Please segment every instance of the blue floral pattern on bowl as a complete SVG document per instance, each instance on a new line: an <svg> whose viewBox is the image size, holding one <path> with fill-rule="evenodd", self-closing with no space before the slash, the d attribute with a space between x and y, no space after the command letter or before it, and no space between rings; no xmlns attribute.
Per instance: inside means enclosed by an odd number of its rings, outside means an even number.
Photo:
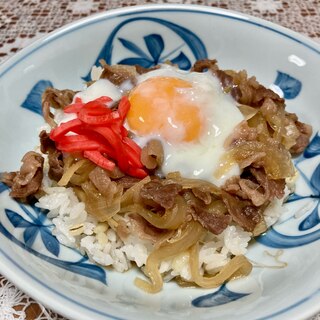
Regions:
<svg viewBox="0 0 320 320"><path fill-rule="evenodd" d="M201 296L193 300L192 299L192 304L194 307L203 308L214 307L229 303L238 300L247 296L251 294L249 293L239 293L232 291L227 288L226 284L223 284L217 291L206 295Z"/></svg>
<svg viewBox="0 0 320 320"><path fill-rule="evenodd" d="M279 87L282 91L285 99L292 99L296 98L299 94L302 88L302 82L297 79L293 77L286 73L279 71L277 71L277 76L274 82L275 85Z"/></svg>
<svg viewBox="0 0 320 320"><path fill-rule="evenodd" d="M308 203L311 204L310 208L303 216L301 220L295 218L299 212L292 212L291 216L282 223L285 223L293 219L297 219L296 228L296 235L287 235L277 231L277 225L273 227L265 234L256 239L257 241L269 247L276 248L291 248L308 244L320 239L320 220L319 216L320 200L320 165L319 161L314 168L313 161L314 159L320 156L320 137L318 132L314 137L304 152L295 162L295 167L297 168L299 175L305 184L309 189L309 195L301 195L297 193L292 193L287 201L288 204L294 202L299 202L302 200L309 200ZM306 174L305 170L301 168L301 164L304 167L313 168L312 173L310 177Z"/></svg>
<svg viewBox="0 0 320 320"><path fill-rule="evenodd" d="M161 35L157 34L149 34L143 38L149 53L146 53L135 44L132 42L123 38L118 38L124 47L137 56L123 59L117 63L119 64L130 65L139 65L143 67L148 68L155 65L166 62L167 60L184 46L183 44L174 49L166 55L162 55L165 47L163 39ZM190 61L184 53L180 51L177 56L176 56L170 60L173 64L177 64L180 69L186 70L190 69L191 65Z"/></svg>
<svg viewBox="0 0 320 320"><path fill-rule="evenodd" d="M61 268L80 275L97 280L107 285L106 273L104 269L90 262L87 257L82 256L78 251L61 245L56 238L52 234L53 225L46 216L45 212L33 205L26 205L18 203L20 209L19 212L8 208L4 209L4 212L7 219L13 227L23 230L21 237L17 237L14 233L10 232L9 225L6 225L2 222L0 222L0 232L8 239L20 247L26 250L33 255L54 265ZM58 257L62 247L66 250L72 251L73 260L65 260ZM2 183L0 181L0 194L10 190ZM41 241L37 241L37 248L35 245L36 239L39 234Z"/></svg>
<svg viewBox="0 0 320 320"><path fill-rule="evenodd" d="M113 29L99 53L93 65L99 66L99 59L103 59L109 64L127 64L132 65L139 64L144 67L149 67L168 60L178 65L181 69L188 70L191 66L191 60L195 61L196 60L203 59L208 57L207 51L205 46L201 39L193 32L177 24L162 19L149 17L138 17L128 19L120 23ZM174 47L167 47L166 40L167 35L155 33L149 33L143 36L144 42L148 53L131 41L122 37L116 37L122 28L127 27L131 24L139 21L144 21L163 26L169 29L173 34L177 35L181 42ZM117 40L128 50L128 55L126 58L119 60L114 60L113 50ZM86 81L91 81L90 73L91 67L86 76L82 78ZM188 48L191 52L193 54L188 56L183 51L184 48Z"/></svg>
<svg viewBox="0 0 320 320"><path fill-rule="evenodd" d="M54 87L51 81L47 80L40 80L33 86L23 103L22 102L21 107L31 111L40 115L42 115L42 107L41 103L42 99L41 98L46 88L50 87Z"/></svg>

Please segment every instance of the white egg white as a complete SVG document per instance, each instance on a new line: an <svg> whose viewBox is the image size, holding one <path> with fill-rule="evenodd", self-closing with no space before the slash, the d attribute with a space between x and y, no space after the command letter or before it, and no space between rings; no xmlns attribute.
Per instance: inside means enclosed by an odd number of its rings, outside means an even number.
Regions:
<svg viewBox="0 0 320 320"><path fill-rule="evenodd" d="M206 180L218 186L223 185L227 179L235 175L240 175L240 170L237 164L234 165L220 177L215 177L214 174L221 164L222 158L226 151L224 147L225 142L228 136L231 135L235 128L244 118L238 108L233 98L222 90L220 82L210 71L202 73L183 71L171 66L165 65L159 69L143 74L136 79L138 83L154 77L174 77L187 81L192 84L192 88L182 88L181 93L186 95L189 100L199 107L204 121L200 139L197 141L178 143L170 143L163 138L160 134L154 134L147 136L137 136L133 139L142 147L151 139L157 139L161 141L164 149L164 162L161 169L165 175L171 172L179 171L183 177ZM176 132L174 127L172 132Z"/></svg>
<svg viewBox="0 0 320 320"><path fill-rule="evenodd" d="M101 79L96 81L92 84L83 90L76 93L73 99L73 104L76 98L80 98L83 103L87 103L98 98L102 96L109 96L112 100L117 101L121 98L122 94L122 90L113 84L113 83L106 79ZM65 122L75 119L78 116L74 113L65 113L61 112L61 113L57 112L55 117L55 121L56 121L58 125Z"/></svg>
<svg viewBox="0 0 320 320"><path fill-rule="evenodd" d="M121 97L122 93L120 89L116 87L113 83L106 79L100 79L95 82L84 90L79 92L74 96L80 98L81 98L83 103L86 103L102 96L108 96L114 100L115 101L119 100Z"/></svg>

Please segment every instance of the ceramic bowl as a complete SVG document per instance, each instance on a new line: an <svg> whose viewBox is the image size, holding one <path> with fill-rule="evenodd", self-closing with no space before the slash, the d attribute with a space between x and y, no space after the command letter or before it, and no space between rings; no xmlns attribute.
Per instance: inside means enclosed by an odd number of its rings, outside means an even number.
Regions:
<svg viewBox="0 0 320 320"><path fill-rule="evenodd" d="M31 45L0 66L0 172L19 169L21 156L38 144L37 129L43 123L40 102L42 93L48 85L59 88L82 89L84 80L90 80L90 70L102 57L108 63L140 64L146 67L169 60L187 70L195 60L209 57L217 59L222 69L245 69L267 87L271 87L285 95L288 111L297 113L300 118L313 126L313 138L305 152L295 161L299 176L295 193L291 196L281 220L267 233L250 246L248 257L257 265L250 276L240 280L233 281L217 289L182 288L173 283L165 284L162 292L154 295L147 294L134 287L133 281L137 274L136 269L122 274L93 265L78 252L60 245L51 234L52 226L44 214L34 207L17 203L9 198L6 185L0 184L0 272L22 289L40 302L71 319L176 319L235 319L240 320L261 319L303 319L319 311L320 307L320 222L319 218L320 190L320 111L319 107L320 45L296 33L266 21L233 12L201 6L152 5L114 10L95 15L63 27Z"/></svg>

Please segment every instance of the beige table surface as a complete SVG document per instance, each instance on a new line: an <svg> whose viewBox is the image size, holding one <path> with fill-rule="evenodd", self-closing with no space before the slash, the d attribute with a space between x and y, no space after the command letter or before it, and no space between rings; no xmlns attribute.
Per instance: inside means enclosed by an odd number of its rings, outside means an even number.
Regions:
<svg viewBox="0 0 320 320"><path fill-rule="evenodd" d="M320 0L244 0L205 0L193 1L175 0L161 1L151 0L147 1L137 0L133 1L91 0L54 0L50 1L42 0L0 0L0 64L21 49L51 31L68 23L98 12L120 7L131 5L162 3L189 4L199 4L229 9L259 17L281 25L308 36L320 43ZM40 305L22 292L0 275L0 320L22 319L35 320L63 319L62 317ZM320 320L320 313L311 319Z"/></svg>

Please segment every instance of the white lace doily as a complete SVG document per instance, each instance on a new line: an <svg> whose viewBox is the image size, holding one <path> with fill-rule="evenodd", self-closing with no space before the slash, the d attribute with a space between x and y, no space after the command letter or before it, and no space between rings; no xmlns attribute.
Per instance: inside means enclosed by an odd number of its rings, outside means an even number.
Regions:
<svg viewBox="0 0 320 320"><path fill-rule="evenodd" d="M10 282L3 277L2 277L0 281L0 320L23 320L27 319L38 320L62 320L66 318L64 318L49 310L37 303L32 299L18 289Z"/></svg>

